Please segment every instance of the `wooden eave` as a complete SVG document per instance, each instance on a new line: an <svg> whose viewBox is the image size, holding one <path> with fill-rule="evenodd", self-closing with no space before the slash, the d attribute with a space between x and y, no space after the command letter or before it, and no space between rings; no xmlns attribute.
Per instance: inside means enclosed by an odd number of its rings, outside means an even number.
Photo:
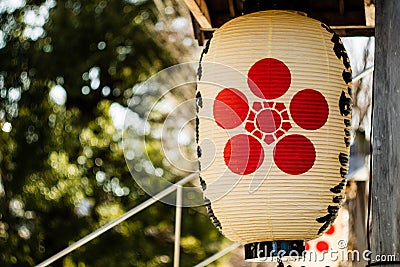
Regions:
<svg viewBox="0 0 400 267"><path fill-rule="evenodd" d="M304 12L310 17L321 21L331 26L339 36L345 37L348 36L374 36L374 6L371 4L367 4L368 0L325 0L321 1L309 0L282 0L278 1L270 0L183 0L191 12L194 34L200 45L211 36L212 32L228 21L245 13L251 13L259 10L278 9L298 10Z"/></svg>

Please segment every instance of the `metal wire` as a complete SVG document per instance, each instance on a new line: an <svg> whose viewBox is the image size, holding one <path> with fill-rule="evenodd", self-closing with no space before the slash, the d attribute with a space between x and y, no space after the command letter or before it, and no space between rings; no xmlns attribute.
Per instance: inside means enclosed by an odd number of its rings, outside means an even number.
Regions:
<svg viewBox="0 0 400 267"><path fill-rule="evenodd" d="M176 200L176 206L175 227L175 231L174 252L174 267L179 267L180 257L180 241L181 231L182 201L182 186L178 185L177 189Z"/></svg>
<svg viewBox="0 0 400 267"><path fill-rule="evenodd" d="M353 77L352 80L354 82L359 80L366 76L374 71L374 66L370 66L372 67L367 68L362 72Z"/></svg>
<svg viewBox="0 0 400 267"><path fill-rule="evenodd" d="M237 243L235 243L227 247L215 254L205 260L194 266L195 267L202 267L206 266L211 263L225 255L235 249L239 247L241 245Z"/></svg>
<svg viewBox="0 0 400 267"><path fill-rule="evenodd" d="M194 172L159 193L153 197L138 205L116 219L110 222L88 235L61 251L44 261L35 266L38 267L45 267L64 256L85 244L107 231L122 222L139 212L163 198L176 190L180 186L181 186L195 178L198 172Z"/></svg>

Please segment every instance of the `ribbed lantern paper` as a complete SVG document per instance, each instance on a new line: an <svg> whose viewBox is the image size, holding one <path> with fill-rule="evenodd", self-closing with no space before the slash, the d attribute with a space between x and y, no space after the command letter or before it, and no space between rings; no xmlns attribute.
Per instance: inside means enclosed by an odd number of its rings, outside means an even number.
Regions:
<svg viewBox="0 0 400 267"><path fill-rule="evenodd" d="M277 249L302 251L304 241L314 239L327 230L335 218L343 198L349 159L351 104L351 73L349 61L343 45L339 38L329 27L318 21L293 11L262 11L233 19L216 31L204 50L199 68L199 80L197 94L197 129L198 153L205 200L211 219L227 238L245 245L247 260L267 256L267 251Z"/></svg>

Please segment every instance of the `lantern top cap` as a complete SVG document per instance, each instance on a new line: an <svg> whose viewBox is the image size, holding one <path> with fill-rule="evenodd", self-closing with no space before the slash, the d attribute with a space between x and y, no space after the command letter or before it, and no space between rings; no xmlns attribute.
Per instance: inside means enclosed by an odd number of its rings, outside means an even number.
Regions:
<svg viewBox="0 0 400 267"><path fill-rule="evenodd" d="M244 245L245 253L245 260L248 262L264 262L268 259L272 260L273 259L288 258L291 260L295 260L302 257L304 253L305 249L305 242L301 240L277 240L275 241L259 242L251 243Z"/></svg>

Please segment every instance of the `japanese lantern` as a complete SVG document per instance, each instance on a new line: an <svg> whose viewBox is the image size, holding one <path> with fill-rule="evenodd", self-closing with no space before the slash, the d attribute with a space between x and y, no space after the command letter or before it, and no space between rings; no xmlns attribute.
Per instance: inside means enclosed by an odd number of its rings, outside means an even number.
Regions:
<svg viewBox="0 0 400 267"><path fill-rule="evenodd" d="M197 136L201 181L208 213L216 227L228 238L245 246L245 256L247 260L256 261L266 257L275 256L278 251L296 251L300 253L304 250L304 242L316 238L327 230L336 217L343 198L349 159L351 106L351 71L347 54L339 37L325 24L294 11L263 11L235 18L216 30L204 49L198 72L197 103Z"/></svg>

